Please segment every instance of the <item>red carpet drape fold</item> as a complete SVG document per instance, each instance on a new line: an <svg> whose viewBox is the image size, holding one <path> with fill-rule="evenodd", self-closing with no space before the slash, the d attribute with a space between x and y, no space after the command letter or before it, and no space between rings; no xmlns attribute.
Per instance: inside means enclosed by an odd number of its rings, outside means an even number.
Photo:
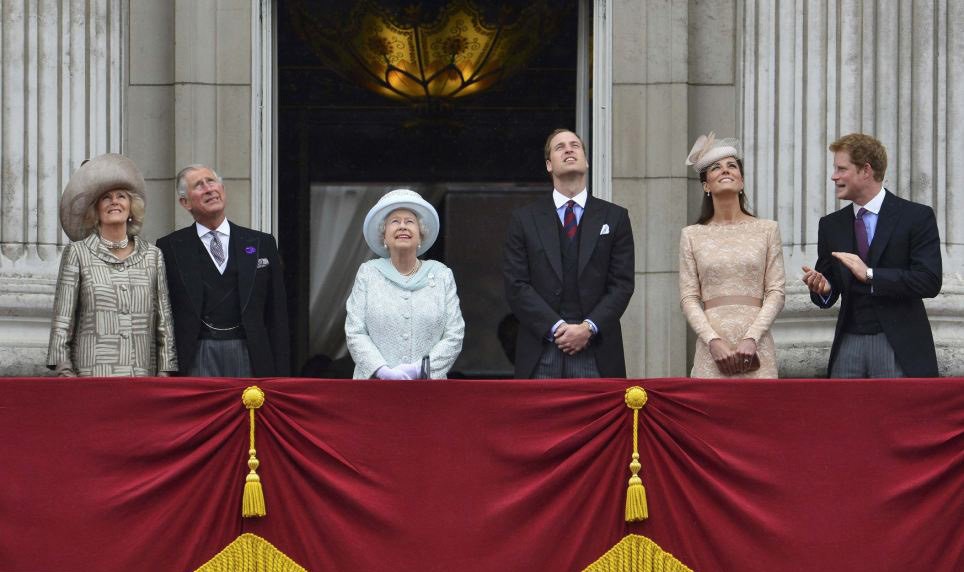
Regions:
<svg viewBox="0 0 964 572"><path fill-rule="evenodd" d="M629 533L643 534L696 571L964 570L964 380L854 380L707 381L678 379L629 380L384 382L289 379L243 380L177 379L0 379L0 571L194 570L244 532L258 534L308 570L581 571ZM240 401L243 389L255 383L266 392L266 403L257 412L257 452L268 516L242 520L241 499L248 455L248 416ZM632 445L632 415L623 400L626 387L643 386L650 396L640 415L639 446L650 519L629 525L623 521Z"/></svg>

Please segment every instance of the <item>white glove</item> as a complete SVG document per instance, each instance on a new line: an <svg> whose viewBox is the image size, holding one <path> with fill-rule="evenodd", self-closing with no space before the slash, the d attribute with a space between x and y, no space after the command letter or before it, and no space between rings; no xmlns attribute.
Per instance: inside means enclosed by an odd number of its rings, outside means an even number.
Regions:
<svg viewBox="0 0 964 572"><path fill-rule="evenodd" d="M376 377L383 380L410 380L414 379L408 375L400 368L390 368L387 366L381 366L375 373Z"/></svg>
<svg viewBox="0 0 964 572"><path fill-rule="evenodd" d="M408 364L400 364L395 368L408 376L408 379L420 379L421 375L421 364L412 363Z"/></svg>

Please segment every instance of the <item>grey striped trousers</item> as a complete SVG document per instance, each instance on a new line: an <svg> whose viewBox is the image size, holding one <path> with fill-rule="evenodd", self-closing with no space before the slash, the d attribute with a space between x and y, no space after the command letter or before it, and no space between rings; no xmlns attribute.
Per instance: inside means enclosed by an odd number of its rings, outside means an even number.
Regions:
<svg viewBox="0 0 964 572"><path fill-rule="evenodd" d="M871 335L851 334L843 334L839 348L830 372L830 378L895 378L904 377L904 373L897 362L894 351L883 332Z"/></svg>
<svg viewBox="0 0 964 572"><path fill-rule="evenodd" d="M553 342L545 341L543 345L543 350L533 376L534 379L581 378L599 378L600 374L596 362L594 349L591 345L575 355L564 354Z"/></svg>

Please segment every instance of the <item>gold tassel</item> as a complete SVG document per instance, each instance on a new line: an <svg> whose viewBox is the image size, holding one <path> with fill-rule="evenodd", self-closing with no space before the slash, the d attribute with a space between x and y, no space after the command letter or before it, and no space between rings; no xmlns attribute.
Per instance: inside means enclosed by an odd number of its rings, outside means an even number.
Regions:
<svg viewBox="0 0 964 572"><path fill-rule="evenodd" d="M645 489L639 476L641 465L639 461L638 446L638 427L639 411L647 402L648 396L645 390L637 385L626 389L625 400L627 406L633 409L633 447L632 460L629 466L631 473L628 485L625 518L626 522L640 521L648 518L648 508Z"/></svg>
<svg viewBox="0 0 964 572"><path fill-rule="evenodd" d="M242 517L261 517L266 515L265 501L259 475L256 471L260 464L256 456L255 441L255 410L263 405L265 398L263 390L256 386L252 386L245 389L242 396L242 402L249 412L250 426L249 437L249 458L247 463L250 470L245 480L242 504Z"/></svg>

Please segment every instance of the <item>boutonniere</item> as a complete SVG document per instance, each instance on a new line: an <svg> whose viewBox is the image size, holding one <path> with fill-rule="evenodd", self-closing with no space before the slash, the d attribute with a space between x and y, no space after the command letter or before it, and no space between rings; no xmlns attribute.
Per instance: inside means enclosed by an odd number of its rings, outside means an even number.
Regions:
<svg viewBox="0 0 964 572"><path fill-rule="evenodd" d="M256 248L252 246L249 246L245 247L244 252L249 255L256 253Z"/></svg>

